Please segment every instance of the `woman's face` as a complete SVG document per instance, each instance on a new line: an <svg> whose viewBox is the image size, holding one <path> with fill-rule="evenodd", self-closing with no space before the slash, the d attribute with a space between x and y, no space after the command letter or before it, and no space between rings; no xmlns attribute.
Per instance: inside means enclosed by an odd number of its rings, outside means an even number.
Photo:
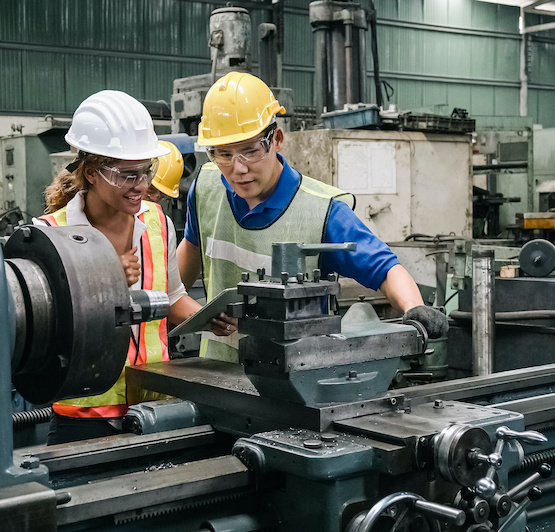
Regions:
<svg viewBox="0 0 555 532"><path fill-rule="evenodd" d="M129 214L136 214L140 209L142 199L151 182L153 174L151 158L139 161L116 160L109 165L101 165L95 169L89 167L87 177L93 186L92 188L105 203L114 209Z"/></svg>

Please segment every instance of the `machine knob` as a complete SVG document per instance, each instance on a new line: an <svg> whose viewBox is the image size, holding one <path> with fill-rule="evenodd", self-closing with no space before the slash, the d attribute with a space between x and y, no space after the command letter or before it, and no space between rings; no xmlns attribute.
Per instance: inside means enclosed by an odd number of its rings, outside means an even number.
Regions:
<svg viewBox="0 0 555 532"><path fill-rule="evenodd" d="M547 240L540 239L536 239L525 244L522 248L519 255L520 268L529 276L544 277L550 274L555 268L555 245Z"/></svg>

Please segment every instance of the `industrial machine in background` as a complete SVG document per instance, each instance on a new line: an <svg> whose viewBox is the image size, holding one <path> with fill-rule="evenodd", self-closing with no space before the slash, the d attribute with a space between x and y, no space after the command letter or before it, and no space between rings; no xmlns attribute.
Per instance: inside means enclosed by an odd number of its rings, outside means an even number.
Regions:
<svg viewBox="0 0 555 532"><path fill-rule="evenodd" d="M214 10L211 15L209 25L210 37L209 44L211 52L212 67L210 73L174 80L172 98L172 133L185 133L196 136L202 113L202 107L206 94L215 81L229 72L234 71L252 73L251 48L251 20L248 12L245 8L228 6ZM285 108L287 113L279 117L280 125L286 129L292 128L291 119L293 112L293 90L283 87L277 87L277 63L278 59L276 44L277 34L275 24L264 23L259 26L260 76L271 88L275 96Z"/></svg>
<svg viewBox="0 0 555 532"><path fill-rule="evenodd" d="M478 120L475 134L473 170L474 176L474 237L479 238L510 238L522 244L532 239L540 237L555 241L555 220L553 194L555 187L555 176L552 152L555 130L551 128L544 129L533 126L528 118L516 117L511 118L483 117Z"/></svg>
<svg viewBox="0 0 555 532"><path fill-rule="evenodd" d="M30 222L32 216L40 216L44 211L44 189L52 180L52 172L50 154L61 152L68 149L64 136L70 125L70 120L56 119L48 115L40 123L35 134L24 134L20 131L16 131L12 136L0 138L0 150L1 154L0 171L0 236L9 235L19 225Z"/></svg>

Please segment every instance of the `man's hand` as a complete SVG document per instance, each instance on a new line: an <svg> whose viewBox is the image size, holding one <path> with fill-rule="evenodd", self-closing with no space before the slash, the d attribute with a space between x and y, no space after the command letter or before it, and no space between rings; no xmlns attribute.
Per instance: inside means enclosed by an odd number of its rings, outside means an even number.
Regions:
<svg viewBox="0 0 555 532"><path fill-rule="evenodd" d="M119 257L125 274L127 279L128 286L130 287L134 285L138 280L140 275L140 267L138 258L135 254L137 250L136 246Z"/></svg>
<svg viewBox="0 0 555 532"><path fill-rule="evenodd" d="M233 318L228 316L222 312L217 316L211 319L211 332L218 336L228 336L237 330L238 321L237 318Z"/></svg>
<svg viewBox="0 0 555 532"><path fill-rule="evenodd" d="M434 308L422 305L411 308L403 315L403 324L408 320L414 320L420 322L425 328L430 339L436 339L446 335L449 327L447 318L445 314Z"/></svg>

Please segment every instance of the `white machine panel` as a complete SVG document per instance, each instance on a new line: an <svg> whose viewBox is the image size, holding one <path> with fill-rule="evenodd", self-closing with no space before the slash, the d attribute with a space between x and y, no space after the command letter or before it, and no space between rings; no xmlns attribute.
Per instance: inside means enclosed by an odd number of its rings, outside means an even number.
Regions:
<svg viewBox="0 0 555 532"><path fill-rule="evenodd" d="M415 233L431 235L452 233L465 238L472 238L472 153L470 135L427 134L415 132L353 130L333 130L329 129L287 133L282 151L291 165L302 173L355 194L357 200L356 213L374 233L387 242L400 241Z"/></svg>

